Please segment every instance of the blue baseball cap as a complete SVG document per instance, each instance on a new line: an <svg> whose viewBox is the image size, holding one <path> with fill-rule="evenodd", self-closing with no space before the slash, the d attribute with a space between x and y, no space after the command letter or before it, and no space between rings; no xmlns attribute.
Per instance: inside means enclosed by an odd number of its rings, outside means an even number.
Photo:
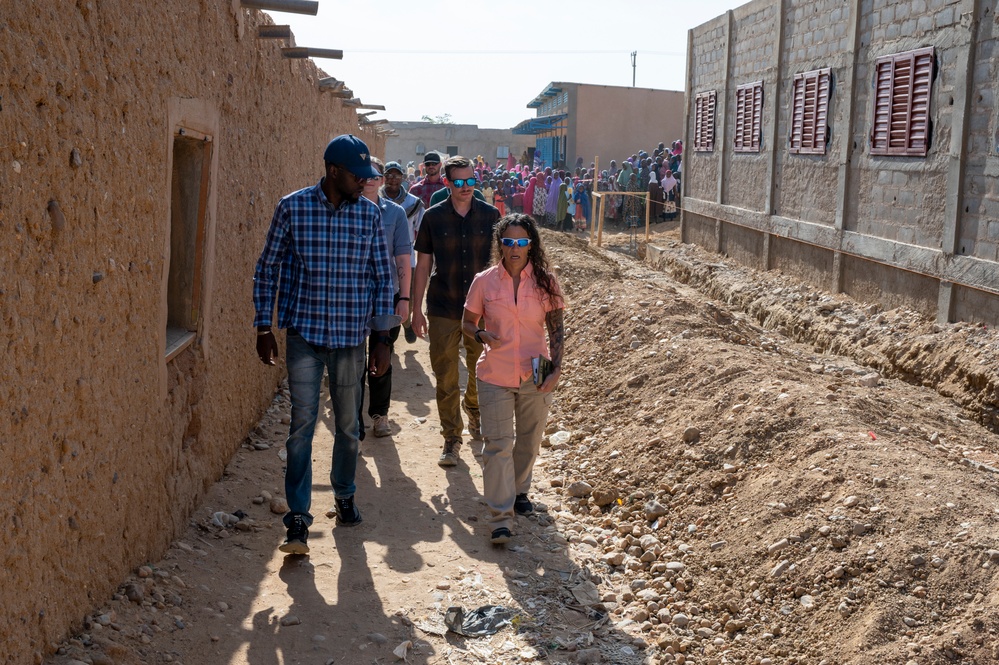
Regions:
<svg viewBox="0 0 999 665"><path fill-rule="evenodd" d="M364 142L351 134L337 136L331 140L324 151L324 162L342 166L358 178L376 178L381 175L372 165L368 148Z"/></svg>
<svg viewBox="0 0 999 665"><path fill-rule="evenodd" d="M389 161L385 166L385 171L386 173L391 170L397 170L400 174L405 174L405 171L399 162L395 161Z"/></svg>

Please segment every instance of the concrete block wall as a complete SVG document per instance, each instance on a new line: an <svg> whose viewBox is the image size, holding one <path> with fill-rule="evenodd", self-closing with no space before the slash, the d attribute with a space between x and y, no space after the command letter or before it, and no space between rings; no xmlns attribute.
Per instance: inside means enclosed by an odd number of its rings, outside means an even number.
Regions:
<svg viewBox="0 0 999 665"><path fill-rule="evenodd" d="M952 122L954 108L951 103L962 73L956 62L963 44L968 45L967 30L954 23L955 13L950 11L951 23L945 25L936 20L935 13L925 0L890 2L886 0L864 0L860 5L859 43L857 48L856 89L854 104L855 181L845 228L864 234L934 249L942 248L946 197L938 195L946 191ZM873 88L874 64L877 58L926 46L935 46L938 68L931 90L930 115L932 122L931 147L927 157L874 156L869 153L869 135L873 119Z"/></svg>
<svg viewBox="0 0 999 665"><path fill-rule="evenodd" d="M979 34L972 61L972 79L968 133L965 145L964 202L955 253L972 256L989 261L999 261L999 107L995 106L999 95L999 15L993 3L982 3L977 17Z"/></svg>
<svg viewBox="0 0 999 665"><path fill-rule="evenodd" d="M788 0L783 22L784 46L780 77L781 93L777 102L780 109L777 120L777 175L775 209L782 216L829 226L836 224L838 165L836 157L838 132L847 132L850 109L843 101L843 95L837 94L841 86L849 86L852 60L848 27L852 18L849 4L839 0ZM792 154L787 151L791 129L793 82L795 75L824 68L830 68L832 94L829 101L827 121L828 131L826 155Z"/></svg>
<svg viewBox="0 0 999 665"><path fill-rule="evenodd" d="M729 19L727 13L702 26L703 33L696 40L688 36L688 86L687 105L688 131L684 145L686 146L683 168L683 179L690 179L689 193L697 198L712 201L719 201L719 174L721 166L721 133L724 129L724 117L723 113L727 71L727 39ZM710 152L696 152L696 159L691 157L695 153L693 136L688 125L693 122L695 110L694 106L697 93L716 91L715 139L716 149Z"/></svg>
<svg viewBox="0 0 999 665"><path fill-rule="evenodd" d="M770 184L770 154L773 149L769 120L773 118L778 96L777 61L776 57L778 46L775 36L778 30L779 6L771 3L750 3L733 10L732 34L730 48L729 75L724 104L716 113L724 113L726 118L724 135L718 134L724 146L722 203L754 211L766 211L769 198ZM727 152L735 140L736 87L759 80L763 80L763 111L760 130L762 135L760 152Z"/></svg>
<svg viewBox="0 0 999 665"><path fill-rule="evenodd" d="M732 224L762 235L766 242L738 244L740 256L753 246L762 247L763 265L789 270L829 288L893 306L904 305L933 314L941 321L970 320L999 324L999 113L995 108L999 75L999 32L994 3L970 0L755 0L689 32L687 145L691 145L695 94L717 85L727 101L716 117L717 141L713 153L688 152L684 167L684 218L696 219L697 236L704 237L707 219L715 220L716 233L703 244L723 250ZM874 63L880 57L927 46L935 48L936 64L930 99L931 141L926 158L870 155ZM830 135L825 156L794 155L788 152L794 74L829 67L833 77L828 119ZM764 80L764 148L757 156L733 152L735 87L756 80ZM803 252L791 248L806 243L814 248Z"/></svg>

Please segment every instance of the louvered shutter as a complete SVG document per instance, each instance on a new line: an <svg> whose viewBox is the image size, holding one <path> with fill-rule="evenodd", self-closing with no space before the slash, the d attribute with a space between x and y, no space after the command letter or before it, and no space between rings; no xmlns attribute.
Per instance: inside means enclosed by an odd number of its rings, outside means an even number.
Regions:
<svg viewBox="0 0 999 665"><path fill-rule="evenodd" d="M804 75L799 74L795 76L793 86L791 127L789 152L793 153L797 153L802 151L804 140L805 91L806 87Z"/></svg>
<svg viewBox="0 0 999 665"><path fill-rule="evenodd" d="M762 111L763 107L762 80L737 87L736 92L736 112L735 151L744 152L759 152L761 147Z"/></svg>
<svg viewBox="0 0 999 665"><path fill-rule="evenodd" d="M930 139L930 126L929 111L934 62L934 51L933 46L877 59L875 69L874 114L871 132L871 154L884 155L926 156Z"/></svg>
<svg viewBox="0 0 999 665"><path fill-rule="evenodd" d="M792 118L789 151L793 153L812 154L825 154L830 83L830 70L826 68L796 75L794 81L792 105Z"/></svg>
<svg viewBox="0 0 999 665"><path fill-rule="evenodd" d="M709 91L707 99L707 110L705 122L706 150L713 150L715 126L716 91Z"/></svg>
<svg viewBox="0 0 999 665"><path fill-rule="evenodd" d="M759 82L751 89L753 98L752 113L752 134L750 142L750 149L758 153L761 147L762 123L763 98L762 89L762 82Z"/></svg>
<svg viewBox="0 0 999 665"><path fill-rule="evenodd" d="M831 85L831 73L829 68L818 70L816 86L815 115L815 122L814 137L811 154L826 154L826 146L828 130L828 113Z"/></svg>
<svg viewBox="0 0 999 665"><path fill-rule="evenodd" d="M714 130L715 90L697 94L695 101L695 136L694 147L695 151L713 151Z"/></svg>

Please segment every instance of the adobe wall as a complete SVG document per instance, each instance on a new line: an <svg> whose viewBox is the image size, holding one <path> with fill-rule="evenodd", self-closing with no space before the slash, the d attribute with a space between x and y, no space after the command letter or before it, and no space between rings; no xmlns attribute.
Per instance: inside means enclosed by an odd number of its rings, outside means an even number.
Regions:
<svg viewBox="0 0 999 665"><path fill-rule="evenodd" d="M6 3L0 29L0 70L18 73L0 80L0 321L5 343L0 350L0 441L5 455L0 498L0 549L5 578L0 590L0 663L33 663L95 604L105 601L125 574L141 562L158 559L272 398L280 373L255 359L250 278L278 197L318 181L322 173L321 151L331 136L353 130L379 154L385 146L376 136L359 132L355 112L317 90L320 73L311 61L282 59L279 42L255 39L257 25L271 19L236 3L166 0L156 5L112 0L99 3ZM204 260L203 306L195 342L168 363L165 358L165 276L169 258L172 146L179 127L206 135L212 144Z"/></svg>
<svg viewBox="0 0 999 665"><path fill-rule="evenodd" d="M690 31L688 47L686 151L683 178L685 219L692 214L697 231L682 231L685 239L703 237L704 219L716 221L716 234L707 244L720 247L732 224L762 235L760 264L790 270L830 288L889 306L904 305L935 315L939 319L999 323L999 180L999 117L995 104L999 56L996 51L997 21L993 3L944 0L755 0ZM931 144L926 158L870 155L874 64L877 58L926 46L935 47L936 71L930 94ZM828 113L829 138L825 155L791 154L788 149L794 75L826 67L831 70L832 88ZM764 90L762 149L756 154L734 153L735 86L762 79ZM694 96L709 89L718 91L714 151L693 151ZM814 255L819 265L806 265L800 257ZM741 242L739 251L744 254L751 246Z"/></svg>

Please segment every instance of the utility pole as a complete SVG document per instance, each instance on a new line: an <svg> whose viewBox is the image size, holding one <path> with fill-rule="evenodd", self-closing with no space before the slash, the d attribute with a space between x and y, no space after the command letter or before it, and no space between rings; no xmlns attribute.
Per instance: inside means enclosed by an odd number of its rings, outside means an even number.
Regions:
<svg viewBox="0 0 999 665"><path fill-rule="evenodd" d="M630 55L631 55L631 59L633 71L633 82L632 86L635 87L636 65L637 55L637 51L633 51Z"/></svg>

